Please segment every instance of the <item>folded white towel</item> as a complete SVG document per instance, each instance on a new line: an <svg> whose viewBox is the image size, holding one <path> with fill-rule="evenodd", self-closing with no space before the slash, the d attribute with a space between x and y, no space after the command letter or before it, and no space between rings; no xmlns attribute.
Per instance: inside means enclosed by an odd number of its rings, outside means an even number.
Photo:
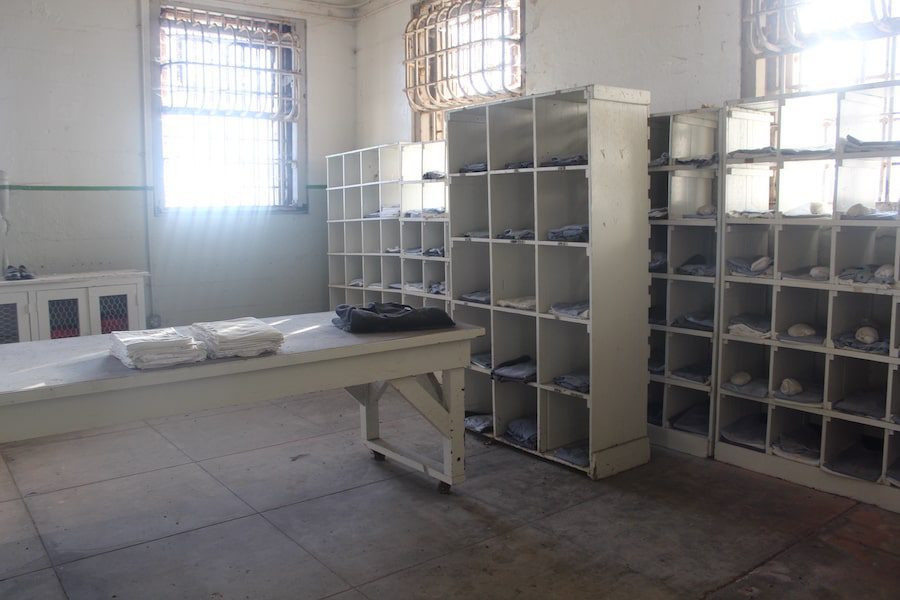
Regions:
<svg viewBox="0 0 900 600"><path fill-rule="evenodd" d="M191 337L180 333L170 327L165 329L112 332L110 353L124 364L131 368L148 369L202 361L206 358L206 348Z"/></svg>
<svg viewBox="0 0 900 600"><path fill-rule="evenodd" d="M250 357L269 352L275 352L280 348L284 340L283 334L272 326L252 317L241 318L223 321L194 323L191 327L194 337L205 344L210 358L237 357Z"/></svg>

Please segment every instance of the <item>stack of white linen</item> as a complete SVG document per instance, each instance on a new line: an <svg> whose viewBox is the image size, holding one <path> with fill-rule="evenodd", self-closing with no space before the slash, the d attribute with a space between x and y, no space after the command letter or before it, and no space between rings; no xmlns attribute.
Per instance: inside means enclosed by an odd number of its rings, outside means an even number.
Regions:
<svg viewBox="0 0 900 600"><path fill-rule="evenodd" d="M165 328L153 330L121 331L111 333L112 341L109 353L130 368L149 369L202 361L206 358L206 349L191 337L180 333L173 328Z"/></svg>
<svg viewBox="0 0 900 600"><path fill-rule="evenodd" d="M249 317L223 321L195 323L190 327L195 338L206 345L209 358L240 357L250 357L278 350L284 341L282 333L273 327L255 318Z"/></svg>

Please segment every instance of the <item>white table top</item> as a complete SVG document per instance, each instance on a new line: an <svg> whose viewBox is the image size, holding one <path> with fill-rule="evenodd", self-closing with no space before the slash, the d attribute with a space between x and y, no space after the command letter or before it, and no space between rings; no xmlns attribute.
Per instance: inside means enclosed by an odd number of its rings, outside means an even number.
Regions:
<svg viewBox="0 0 900 600"><path fill-rule="evenodd" d="M278 353L261 357L220 359L167 368L142 371L128 368L109 354L110 335L101 335L0 345L0 405L61 397L77 394L204 378L384 352L473 339L485 334L482 328L464 324L449 329L378 334L351 334L337 328L330 323L335 313L324 312L261 319L280 330L285 336L284 344ZM175 328L184 332L189 328Z"/></svg>

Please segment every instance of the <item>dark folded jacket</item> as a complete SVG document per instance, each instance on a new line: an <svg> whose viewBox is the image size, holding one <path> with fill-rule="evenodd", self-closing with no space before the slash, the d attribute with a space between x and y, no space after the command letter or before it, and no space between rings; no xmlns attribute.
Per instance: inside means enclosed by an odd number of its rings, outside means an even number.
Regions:
<svg viewBox="0 0 900 600"><path fill-rule="evenodd" d="M410 306L392 302L382 303L373 302L364 307L341 304L336 309L337 317L331 320L334 325L346 331L354 333L367 333L392 332L449 328L455 326L454 322L444 310L432 307L420 308L414 308Z"/></svg>

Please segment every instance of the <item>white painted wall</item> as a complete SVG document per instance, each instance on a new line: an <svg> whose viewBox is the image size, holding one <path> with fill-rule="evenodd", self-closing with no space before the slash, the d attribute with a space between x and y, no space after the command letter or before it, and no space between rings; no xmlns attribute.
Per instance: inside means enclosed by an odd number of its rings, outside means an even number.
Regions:
<svg viewBox="0 0 900 600"><path fill-rule="evenodd" d="M14 264L25 263L43 274L114 268L151 268L154 308L166 324L185 324L195 320L227 318L243 315L269 316L327 309L327 272L323 192L310 194L311 214L183 213L147 217L143 194L132 192L13 192L11 197L9 255ZM0 169L8 171L11 182L58 185L144 185L139 3L135 0L3 0L0 4ZM262 6L307 19L309 94L309 182L315 184L325 182L324 155L355 146L355 23L296 11L304 3L290 0L247 0L244 4Z"/></svg>
<svg viewBox="0 0 900 600"><path fill-rule="evenodd" d="M653 113L695 108L703 104L717 104L740 96L740 0L525 0L526 64L526 93L538 93L593 83L648 89L652 94ZM358 26L358 93L357 140L361 146L410 137L412 119L402 90L404 82L402 34L410 15L410 2L403 2L363 19ZM386 71L376 67L385 64Z"/></svg>

